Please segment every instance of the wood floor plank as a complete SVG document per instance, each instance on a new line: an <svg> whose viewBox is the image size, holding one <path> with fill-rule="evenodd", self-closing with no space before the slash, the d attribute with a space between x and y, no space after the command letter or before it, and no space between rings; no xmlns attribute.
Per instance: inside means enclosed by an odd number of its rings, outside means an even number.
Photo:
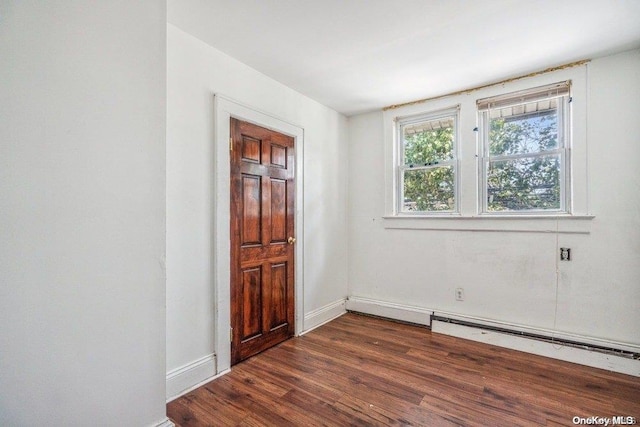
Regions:
<svg viewBox="0 0 640 427"><path fill-rule="evenodd" d="M354 314L347 314L305 335L289 340L233 367L231 372L167 404L167 415L179 426L359 426L571 426L573 416L585 417L596 416L610 417L622 415L640 418L640 378L633 377L434 333L425 328Z"/></svg>
<svg viewBox="0 0 640 427"><path fill-rule="evenodd" d="M256 369L255 375L264 377L277 384L284 386L289 386L291 390L295 389L309 393L315 396L323 398L326 402L335 402L345 393L328 385L320 373L316 371L312 374L307 374L303 376L299 374L291 374L291 372L283 372L281 368L274 368L274 363L276 359L270 358L265 355L259 359L261 363L256 365Z"/></svg>
<svg viewBox="0 0 640 427"><path fill-rule="evenodd" d="M458 426L461 424L455 420L450 419L447 414L441 415L418 406L411 405L405 402L387 401L385 405L371 403L371 400L364 400L351 396L344 396L336 405L347 408L357 414L367 422L367 425L394 426L423 426L427 425L444 426Z"/></svg>

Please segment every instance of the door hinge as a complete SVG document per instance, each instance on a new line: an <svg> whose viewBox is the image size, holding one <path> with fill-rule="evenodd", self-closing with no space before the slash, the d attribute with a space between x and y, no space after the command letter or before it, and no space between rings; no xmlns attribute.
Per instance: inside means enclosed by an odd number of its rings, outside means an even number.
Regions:
<svg viewBox="0 0 640 427"><path fill-rule="evenodd" d="M233 329L231 326L230 331L230 342L233 342Z"/></svg>
<svg viewBox="0 0 640 427"><path fill-rule="evenodd" d="M231 153L233 150L233 140L231 137L229 140L229 146Z"/></svg>

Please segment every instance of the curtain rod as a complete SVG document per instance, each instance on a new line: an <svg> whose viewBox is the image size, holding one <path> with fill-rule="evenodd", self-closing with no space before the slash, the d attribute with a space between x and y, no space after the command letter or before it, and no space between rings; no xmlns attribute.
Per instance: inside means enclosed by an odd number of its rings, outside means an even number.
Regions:
<svg viewBox="0 0 640 427"><path fill-rule="evenodd" d="M433 100L461 94L467 94L471 92L490 87L515 81L548 73L569 68L583 65L591 61L590 59L586 59L542 70L496 82L470 88L446 94L428 98L421 99L404 103L391 105L383 108L383 111L400 108L401 107L418 104Z"/></svg>

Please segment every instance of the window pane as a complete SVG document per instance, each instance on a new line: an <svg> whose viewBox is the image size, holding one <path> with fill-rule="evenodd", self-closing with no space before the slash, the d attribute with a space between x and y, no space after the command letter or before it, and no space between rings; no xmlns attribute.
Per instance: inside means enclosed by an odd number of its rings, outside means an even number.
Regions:
<svg viewBox="0 0 640 427"><path fill-rule="evenodd" d="M534 112L526 112L527 104L490 111L489 146L489 155L502 155L536 153L558 148L558 121L557 108L549 109L540 111L536 108L529 108ZM558 103L554 99L552 103Z"/></svg>
<svg viewBox="0 0 640 427"><path fill-rule="evenodd" d="M546 156L489 162L487 174L488 192L487 206L489 211L549 210L557 210L561 208L560 197L560 170L561 164L560 155Z"/></svg>
<svg viewBox="0 0 640 427"><path fill-rule="evenodd" d="M449 160L453 159L454 129L454 117L446 117L444 118L431 120L409 125L404 125L402 129L403 135L404 165L410 165L423 166L426 164Z"/></svg>
<svg viewBox="0 0 640 427"><path fill-rule="evenodd" d="M403 179L404 193L404 200L402 206L402 212L421 211L451 211L455 210L454 190L454 170L453 166L447 166L445 167L436 167L418 170L405 170Z"/></svg>

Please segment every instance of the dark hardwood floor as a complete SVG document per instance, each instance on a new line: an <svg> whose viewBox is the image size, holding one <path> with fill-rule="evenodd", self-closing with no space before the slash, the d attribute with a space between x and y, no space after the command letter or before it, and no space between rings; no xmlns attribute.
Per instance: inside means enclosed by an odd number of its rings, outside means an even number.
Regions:
<svg viewBox="0 0 640 427"><path fill-rule="evenodd" d="M321 426L378 425L452 426L572 426L574 417L640 416L640 378L610 372L438 334L433 334L427 329L354 314L347 314L303 336L291 339L233 367L231 372L167 404L168 415L178 426Z"/></svg>

